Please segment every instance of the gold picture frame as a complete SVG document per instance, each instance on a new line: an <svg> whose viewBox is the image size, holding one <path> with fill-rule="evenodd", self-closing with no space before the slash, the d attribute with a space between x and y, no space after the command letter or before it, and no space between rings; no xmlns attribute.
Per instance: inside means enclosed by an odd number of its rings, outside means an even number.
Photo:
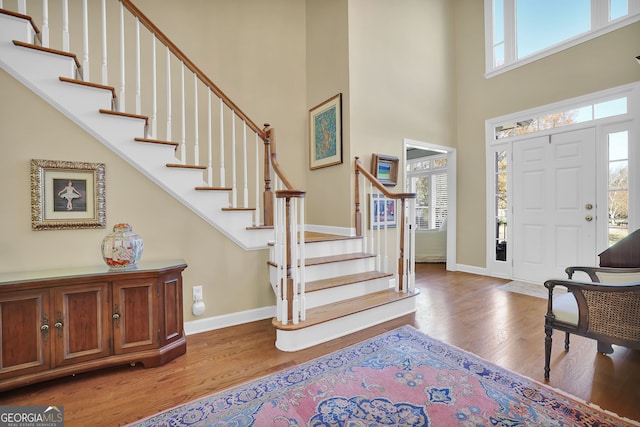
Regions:
<svg viewBox="0 0 640 427"><path fill-rule="evenodd" d="M398 169L399 160L397 157L393 156L378 154L372 154L372 173L384 186L393 186L397 185Z"/></svg>
<svg viewBox="0 0 640 427"><path fill-rule="evenodd" d="M310 133L309 137L310 151L310 169L312 170L342 163L342 134L341 93L338 94L309 110L309 115Z"/></svg>
<svg viewBox="0 0 640 427"><path fill-rule="evenodd" d="M96 163L32 159L30 163L31 187L31 213L33 230L64 229L104 228L106 224L105 191L105 165L101 163Z"/></svg>

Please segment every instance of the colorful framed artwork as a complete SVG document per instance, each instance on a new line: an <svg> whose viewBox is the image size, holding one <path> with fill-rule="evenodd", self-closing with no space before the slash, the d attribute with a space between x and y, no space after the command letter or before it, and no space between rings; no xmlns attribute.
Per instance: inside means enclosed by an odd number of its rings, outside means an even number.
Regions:
<svg viewBox="0 0 640 427"><path fill-rule="evenodd" d="M310 133L310 169L312 170L342 163L342 128L341 123L342 119L341 108L341 94L339 94L323 102L309 111Z"/></svg>
<svg viewBox="0 0 640 427"><path fill-rule="evenodd" d="M32 230L59 229L104 228L106 224L105 193L105 165L101 163L58 161L31 159L31 204Z"/></svg>
<svg viewBox="0 0 640 427"><path fill-rule="evenodd" d="M384 186L397 186L398 168L399 161L397 157L373 153L372 158L372 173Z"/></svg>
<svg viewBox="0 0 640 427"><path fill-rule="evenodd" d="M397 227L396 208L396 200L387 198L382 194L369 194L369 228L373 229L384 228L393 228Z"/></svg>

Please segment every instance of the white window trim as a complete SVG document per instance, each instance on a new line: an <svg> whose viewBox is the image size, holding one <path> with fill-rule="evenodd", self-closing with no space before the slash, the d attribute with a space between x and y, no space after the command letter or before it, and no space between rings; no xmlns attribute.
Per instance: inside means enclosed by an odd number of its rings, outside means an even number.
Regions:
<svg viewBox="0 0 640 427"><path fill-rule="evenodd" d="M484 77L488 79L562 51L636 22L640 21L640 0L629 0L629 15L610 22L602 16L609 11L600 7L605 3L601 0L592 0L592 10L598 11L592 15L592 30L562 42L518 60L515 57L515 37L508 37L507 32L515 33L515 26L511 27L508 21L505 25L510 28L505 28L505 65L494 69L493 28L493 0L484 0L485 18L485 72ZM505 14L514 13L514 0L505 3Z"/></svg>

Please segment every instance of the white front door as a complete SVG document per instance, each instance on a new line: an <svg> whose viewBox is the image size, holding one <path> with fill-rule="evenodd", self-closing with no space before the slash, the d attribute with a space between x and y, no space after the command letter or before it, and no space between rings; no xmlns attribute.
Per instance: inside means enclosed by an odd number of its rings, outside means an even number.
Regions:
<svg viewBox="0 0 640 427"><path fill-rule="evenodd" d="M595 128L581 130L514 142L513 149L513 218L514 224L513 279L541 283L550 278L567 278L564 269L571 265L597 265L596 242L596 193Z"/></svg>

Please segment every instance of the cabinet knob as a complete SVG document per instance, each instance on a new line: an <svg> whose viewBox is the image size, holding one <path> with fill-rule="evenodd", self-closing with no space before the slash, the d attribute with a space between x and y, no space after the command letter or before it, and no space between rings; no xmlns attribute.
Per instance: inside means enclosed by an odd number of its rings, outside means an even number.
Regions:
<svg viewBox="0 0 640 427"><path fill-rule="evenodd" d="M118 313L114 313L112 317L114 320L118 320L120 318L120 314Z"/></svg>
<svg viewBox="0 0 640 427"><path fill-rule="evenodd" d="M42 332L47 332L49 328L49 325L48 324L44 324L40 326L42 327L40 328Z"/></svg>
<svg viewBox="0 0 640 427"><path fill-rule="evenodd" d="M61 322L57 322L53 325L58 329L61 329L63 325Z"/></svg>

